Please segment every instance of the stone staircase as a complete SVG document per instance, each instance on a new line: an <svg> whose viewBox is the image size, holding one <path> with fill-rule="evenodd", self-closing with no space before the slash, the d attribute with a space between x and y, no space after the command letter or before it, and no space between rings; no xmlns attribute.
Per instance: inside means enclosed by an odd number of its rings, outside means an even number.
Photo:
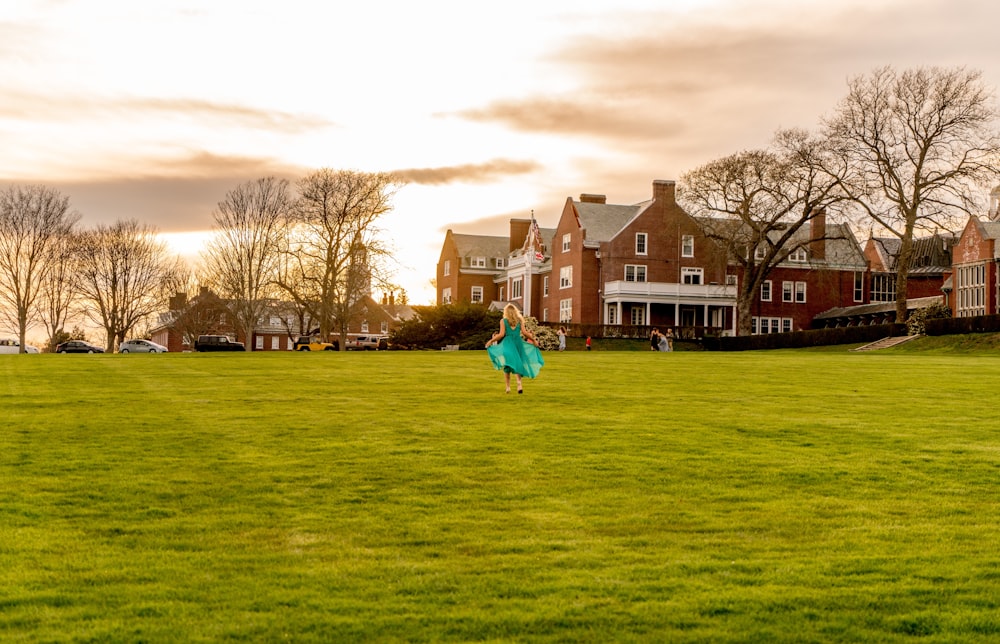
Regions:
<svg viewBox="0 0 1000 644"><path fill-rule="evenodd" d="M919 337L919 335L909 335L903 336L887 337L860 347L854 349L851 351L872 351L896 346L913 340Z"/></svg>

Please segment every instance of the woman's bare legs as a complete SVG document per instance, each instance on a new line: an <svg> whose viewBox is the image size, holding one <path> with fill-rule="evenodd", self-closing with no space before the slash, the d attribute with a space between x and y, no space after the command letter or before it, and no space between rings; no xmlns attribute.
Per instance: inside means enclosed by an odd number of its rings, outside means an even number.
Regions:
<svg viewBox="0 0 1000 644"><path fill-rule="evenodd" d="M520 374L516 374L517 390L519 394L523 393L522 382L522 377ZM508 390L509 392L509 388L508 386Z"/></svg>
<svg viewBox="0 0 1000 644"><path fill-rule="evenodd" d="M510 372L505 371L504 376L505 374L505 377L506 393L510 393Z"/></svg>

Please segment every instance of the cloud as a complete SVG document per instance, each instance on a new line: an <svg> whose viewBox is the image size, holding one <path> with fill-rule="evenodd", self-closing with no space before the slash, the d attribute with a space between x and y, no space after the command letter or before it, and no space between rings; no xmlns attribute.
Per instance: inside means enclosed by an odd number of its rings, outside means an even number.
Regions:
<svg viewBox="0 0 1000 644"><path fill-rule="evenodd" d="M130 120L140 122L172 120L193 122L215 128L221 127L248 128L290 134L298 134L315 129L333 126L332 122L315 114L295 113L187 98L129 97L87 97L76 95L54 95L4 90L4 100L0 106L0 117L19 120L62 122L81 122L93 119Z"/></svg>
<svg viewBox="0 0 1000 644"><path fill-rule="evenodd" d="M502 99L457 114L475 122L498 123L517 131L540 135L557 134L595 141L623 153L640 155L650 161L686 165L693 156L697 163L741 149L765 145L775 130L784 127L814 127L822 115L833 109L846 90L846 79L880 66L951 65L991 59L987 52L996 40L989 30L1000 21L1000 11L993 4L964 0L946 6L929 0L902 2L834 3L822 6L786 2L728 3L723 10L681 17L660 11L630 17L631 29L600 32L567 39L545 59L574 84L543 95ZM956 22L969 32L965 37L949 31Z"/></svg>
<svg viewBox="0 0 1000 644"><path fill-rule="evenodd" d="M183 158L156 162L143 161L142 172L75 181L24 181L19 183L42 183L58 190L70 198L71 207L82 214L82 225L87 226L112 223L117 220L133 219L156 226L161 232L173 232L210 229L212 224L212 212L229 191L241 183L266 176L276 176L293 182L304 174L304 170L264 158L228 157L197 151Z"/></svg>
<svg viewBox="0 0 1000 644"><path fill-rule="evenodd" d="M476 183L482 183L491 182L507 176L528 174L539 169L539 164L533 161L501 159L497 159L484 163L432 168L417 168L397 170L393 173L409 182L426 185L439 185L459 182Z"/></svg>

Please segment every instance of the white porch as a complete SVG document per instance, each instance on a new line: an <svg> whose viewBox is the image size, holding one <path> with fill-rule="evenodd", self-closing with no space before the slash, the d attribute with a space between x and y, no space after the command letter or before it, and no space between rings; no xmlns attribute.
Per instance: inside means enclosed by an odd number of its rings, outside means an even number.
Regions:
<svg viewBox="0 0 1000 644"><path fill-rule="evenodd" d="M603 301L602 319L604 324L623 324L627 322L640 325L651 325L651 314L654 306L661 305L672 306L675 326L682 327L700 326L723 329L729 319L729 332L734 336L736 332L736 285L663 283L657 282L627 282L623 280L605 282L602 295ZM633 315L633 311L637 306L640 310Z"/></svg>

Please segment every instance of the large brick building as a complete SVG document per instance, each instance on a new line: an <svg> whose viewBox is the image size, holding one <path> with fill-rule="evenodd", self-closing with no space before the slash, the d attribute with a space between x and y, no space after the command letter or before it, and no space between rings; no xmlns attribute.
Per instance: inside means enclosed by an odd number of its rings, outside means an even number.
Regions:
<svg viewBox="0 0 1000 644"><path fill-rule="evenodd" d="M634 205L608 204L605 195L582 194L578 200L568 198L554 230L542 232L544 246L538 254L530 242L531 220L512 220L510 237L487 237L447 233L438 266L438 303L461 299L471 301L514 301L528 314L542 321L624 328L671 327L694 336L706 330L733 334L736 328L736 296L741 270L717 244L704 235L702 226L676 203L674 181L653 181L651 199ZM869 290L865 255L846 225L828 224L824 215L813 220L812 227L791 240L798 248L770 274L752 307L754 333L767 333L810 328L814 317L827 309L868 302Z"/></svg>
<svg viewBox="0 0 1000 644"><path fill-rule="evenodd" d="M987 220L983 221L976 217L970 217L953 250L953 275L946 285L949 304L955 317L965 317L1000 314L1000 217L1000 186L991 193L990 207Z"/></svg>

